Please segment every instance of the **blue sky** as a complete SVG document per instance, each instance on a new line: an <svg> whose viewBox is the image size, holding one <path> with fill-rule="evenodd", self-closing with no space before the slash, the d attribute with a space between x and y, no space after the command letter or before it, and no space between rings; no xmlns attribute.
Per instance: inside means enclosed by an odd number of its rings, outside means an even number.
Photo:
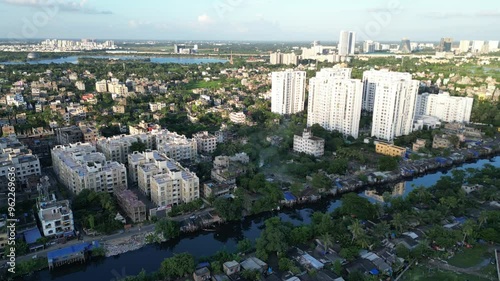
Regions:
<svg viewBox="0 0 500 281"><path fill-rule="evenodd" d="M442 37L452 37L456 40L466 39L477 40L498 40L500 36L500 0L455 1L447 0L357 0L353 1L323 0L143 0L0 0L0 38L82 38L107 39L187 40L252 40L309 41L314 40L337 41L340 30L353 30L358 32L358 40L369 39L385 41L390 40L399 40L403 37L407 37L414 41L437 41Z"/></svg>

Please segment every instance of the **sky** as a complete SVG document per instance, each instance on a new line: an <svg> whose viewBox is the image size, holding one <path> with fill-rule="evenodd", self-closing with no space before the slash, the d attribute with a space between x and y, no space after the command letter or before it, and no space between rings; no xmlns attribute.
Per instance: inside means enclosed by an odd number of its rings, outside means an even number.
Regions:
<svg viewBox="0 0 500 281"><path fill-rule="evenodd" d="M500 0L453 1L449 0L359 0L351 1L321 0L135 0L0 0L0 38L19 39L44 38L65 38L159 40L230 40L253 41L310 41L315 40L338 41L340 30L351 30L356 32L358 41L369 39L381 41L397 41L404 37L414 41L439 41L441 37L451 37L455 40L500 40Z"/></svg>

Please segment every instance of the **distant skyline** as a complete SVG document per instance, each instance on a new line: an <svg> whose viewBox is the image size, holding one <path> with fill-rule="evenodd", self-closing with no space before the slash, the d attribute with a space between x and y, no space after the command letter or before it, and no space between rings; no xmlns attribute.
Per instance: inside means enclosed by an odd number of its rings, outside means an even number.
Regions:
<svg viewBox="0 0 500 281"><path fill-rule="evenodd" d="M358 42L368 39L382 41L397 41L404 37L408 38L412 41L439 41L441 37L452 37L455 43L461 40L499 40L500 2L495 0L478 0L458 3L450 0L432 1L385 0L381 1L360 0L353 2L325 0L296 1L272 0L208 0L172 1L148 0L144 1L94 0L0 0L0 38L24 39L39 38L72 38L150 40L206 40L271 41L338 41L340 30L355 31Z"/></svg>

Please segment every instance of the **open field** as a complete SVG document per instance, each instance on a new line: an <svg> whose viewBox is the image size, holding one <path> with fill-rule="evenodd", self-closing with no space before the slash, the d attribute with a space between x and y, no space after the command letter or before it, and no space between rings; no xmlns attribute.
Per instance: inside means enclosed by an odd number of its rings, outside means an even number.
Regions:
<svg viewBox="0 0 500 281"><path fill-rule="evenodd" d="M406 281L463 281L467 280L472 281L487 281L488 279L483 278L472 275L460 273L449 271L444 271L424 266L417 266L406 273L401 280Z"/></svg>

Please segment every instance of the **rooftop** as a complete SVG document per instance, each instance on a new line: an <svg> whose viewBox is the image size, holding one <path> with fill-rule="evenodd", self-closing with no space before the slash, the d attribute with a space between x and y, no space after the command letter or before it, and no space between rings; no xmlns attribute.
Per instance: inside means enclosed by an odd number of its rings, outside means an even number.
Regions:
<svg viewBox="0 0 500 281"><path fill-rule="evenodd" d="M130 190L126 189L116 193L116 195L119 201L125 202L127 206L133 207L135 208L144 207L145 209L145 204L141 201L138 199L137 195Z"/></svg>

